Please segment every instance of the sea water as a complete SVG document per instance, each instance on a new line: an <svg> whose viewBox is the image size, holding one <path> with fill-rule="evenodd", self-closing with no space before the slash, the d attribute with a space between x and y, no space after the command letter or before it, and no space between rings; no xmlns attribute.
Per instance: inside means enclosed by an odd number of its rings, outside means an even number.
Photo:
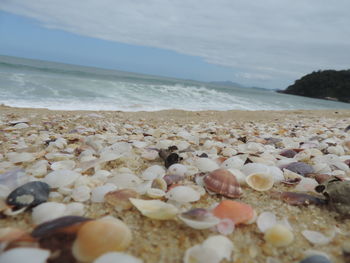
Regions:
<svg viewBox="0 0 350 263"><path fill-rule="evenodd" d="M309 98L278 93L274 91L250 88L228 87L202 82L169 78L95 68L4 56L0 56L0 104L17 107L44 108L62 110L109 110L132 111L152 111L168 109L195 110L278 110L305 109L350 109L350 104Z"/></svg>

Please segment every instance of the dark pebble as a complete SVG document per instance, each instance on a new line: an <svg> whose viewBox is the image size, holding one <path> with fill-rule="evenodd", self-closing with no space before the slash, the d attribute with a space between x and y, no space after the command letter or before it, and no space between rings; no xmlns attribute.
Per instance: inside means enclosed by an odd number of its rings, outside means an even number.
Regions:
<svg viewBox="0 0 350 263"><path fill-rule="evenodd" d="M331 263L331 261L325 257L320 255L312 255L314 256L310 256L306 258L299 262L300 263Z"/></svg>
<svg viewBox="0 0 350 263"><path fill-rule="evenodd" d="M314 171L313 167L303 162L294 162L289 164L285 167L285 168L295 173L299 174L303 176L310 173L314 173Z"/></svg>

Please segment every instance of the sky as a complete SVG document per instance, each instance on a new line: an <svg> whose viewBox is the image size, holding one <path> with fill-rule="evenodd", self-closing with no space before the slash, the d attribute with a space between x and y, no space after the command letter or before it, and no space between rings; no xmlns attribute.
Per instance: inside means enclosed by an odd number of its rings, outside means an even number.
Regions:
<svg viewBox="0 0 350 263"><path fill-rule="evenodd" d="M236 0L89 0L82 1L74 0L0 0L0 54L115 69L140 73L206 81L228 80L240 83L244 85L278 89L284 89L302 76L316 70L329 69L350 69L350 0L270 0L258 1Z"/></svg>

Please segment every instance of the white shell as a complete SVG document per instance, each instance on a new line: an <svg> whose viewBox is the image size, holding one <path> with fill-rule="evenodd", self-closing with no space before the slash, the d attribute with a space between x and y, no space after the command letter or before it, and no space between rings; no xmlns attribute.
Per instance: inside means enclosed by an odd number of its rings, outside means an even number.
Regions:
<svg viewBox="0 0 350 263"><path fill-rule="evenodd" d="M301 232L302 234L310 243L319 245L323 245L327 244L331 241L333 237L331 238L327 237L321 233L316 231L305 230Z"/></svg>
<svg viewBox="0 0 350 263"><path fill-rule="evenodd" d="M31 162L35 160L36 158L34 154L25 152L21 153L12 152L7 154L7 158L8 158L10 162L15 163L27 162Z"/></svg>
<svg viewBox="0 0 350 263"><path fill-rule="evenodd" d="M270 228L276 224L277 222L275 214L271 212L262 212L258 217L256 222L259 230L264 233L268 228Z"/></svg>
<svg viewBox="0 0 350 263"><path fill-rule="evenodd" d="M243 166L241 170L244 174L248 176L249 175L253 173L269 173L269 169L267 165L258 163L248 163Z"/></svg>
<svg viewBox="0 0 350 263"><path fill-rule="evenodd" d="M184 165L176 163L176 164L171 165L168 169L167 173L173 175L184 176L187 171L187 167Z"/></svg>
<svg viewBox="0 0 350 263"><path fill-rule="evenodd" d="M188 186L177 186L168 191L166 195L166 196L169 200L173 200L180 203L194 202L199 200L200 198L200 193L199 193L192 188Z"/></svg>
<svg viewBox="0 0 350 263"><path fill-rule="evenodd" d="M148 197L153 198L155 199L164 197L166 195L165 191L161 190L162 189L152 188L148 188L146 192Z"/></svg>
<svg viewBox="0 0 350 263"><path fill-rule="evenodd" d="M162 177L165 175L165 171L164 167L163 167L159 165L154 165L149 167L141 174L141 178L145 180L153 180L157 178Z"/></svg>
<svg viewBox="0 0 350 263"><path fill-rule="evenodd" d="M143 215L153 219L164 220L171 219L175 217L178 212L178 209L174 206L170 204L168 204L159 200L144 200L140 199L130 198L130 201Z"/></svg>
<svg viewBox="0 0 350 263"><path fill-rule="evenodd" d="M108 181L109 182L117 186L119 190L120 189L127 188L131 188L133 189L143 182L142 181L140 178L133 174L129 173L120 173L109 178Z"/></svg>
<svg viewBox="0 0 350 263"><path fill-rule="evenodd" d="M209 216L204 219L205 220L200 220L190 219L185 217L180 214L178 217L187 225L194 229L207 229L212 227L220 223L220 219L214 216Z"/></svg>
<svg viewBox="0 0 350 263"><path fill-rule="evenodd" d="M51 188L59 188L67 186L72 185L74 182L80 175L79 173L69 170L58 170L50 173L45 177L43 181L50 185Z"/></svg>
<svg viewBox="0 0 350 263"><path fill-rule="evenodd" d="M85 212L85 209L83 204L77 202L73 202L66 205L66 211L65 209L64 215L69 216L67 215L74 216L83 216Z"/></svg>
<svg viewBox="0 0 350 263"><path fill-rule="evenodd" d="M143 151L141 155L141 157L147 160L151 160L149 161L157 159L159 156L159 155L158 151L154 150L147 150L147 149Z"/></svg>
<svg viewBox="0 0 350 263"><path fill-rule="evenodd" d="M215 252L219 255L220 259L221 260L226 258L229 262L231 259L231 255L233 251L234 247L232 241L226 237L222 235L216 235L208 238L202 243L203 248L215 248Z"/></svg>
<svg viewBox="0 0 350 263"><path fill-rule="evenodd" d="M76 165L74 161L70 160L65 160L61 161L55 162L51 164L51 169L55 171L56 170L61 170L63 169L70 170L74 169L75 165Z"/></svg>
<svg viewBox="0 0 350 263"><path fill-rule="evenodd" d="M140 259L128 254L120 252L109 252L102 255L93 261L93 263L136 263L143 263L143 260Z"/></svg>
<svg viewBox="0 0 350 263"><path fill-rule="evenodd" d="M48 162L45 160L40 160L36 162L30 167L25 171L31 174L36 177L40 177L45 175L47 174L47 170Z"/></svg>
<svg viewBox="0 0 350 263"><path fill-rule="evenodd" d="M33 208L32 217L32 219L35 225L38 225L42 223L65 215L66 207L66 205L61 203L51 202L45 202Z"/></svg>
<svg viewBox="0 0 350 263"><path fill-rule="evenodd" d="M17 248L14 248L6 251L0 254L0 262L5 263L45 263L48 258L49 258L50 254L51 253L47 250L36 248L32 248L21 247Z"/></svg>
<svg viewBox="0 0 350 263"><path fill-rule="evenodd" d="M197 158L195 161L195 165L200 171L201 172L210 172L215 170L219 168L219 165L214 161L208 158Z"/></svg>
<svg viewBox="0 0 350 263"><path fill-rule="evenodd" d="M71 196L73 199L74 200L78 202L84 202L90 199L90 196L91 190L88 186L82 185L83 186L79 186L73 189Z"/></svg>
<svg viewBox="0 0 350 263"><path fill-rule="evenodd" d="M224 161L221 165L221 168L228 169L241 169L243 167L244 163L244 162L239 156L235 156L230 158L229 158Z"/></svg>
<svg viewBox="0 0 350 263"><path fill-rule="evenodd" d="M187 249L185 253L183 262L186 263L219 263L221 260L219 256L215 253L215 249L213 248L205 249L200 245L196 245Z"/></svg>
<svg viewBox="0 0 350 263"><path fill-rule="evenodd" d="M228 169L235 177L240 185L246 185L246 175L244 173L237 169Z"/></svg>
<svg viewBox="0 0 350 263"><path fill-rule="evenodd" d="M272 188L274 183L274 179L271 174L265 173L252 173L246 177L246 182L249 186L255 190L260 191L266 191Z"/></svg>
<svg viewBox="0 0 350 263"><path fill-rule="evenodd" d="M296 191L303 192L315 192L315 187L319 185L318 184L316 180L312 178L308 178L302 177L301 181L298 184L295 188Z"/></svg>
<svg viewBox="0 0 350 263"><path fill-rule="evenodd" d="M112 191L117 190L117 188L114 184L108 183L102 186L95 187L91 192L91 201L94 202L98 203L100 202L104 202L104 197L107 193Z"/></svg>

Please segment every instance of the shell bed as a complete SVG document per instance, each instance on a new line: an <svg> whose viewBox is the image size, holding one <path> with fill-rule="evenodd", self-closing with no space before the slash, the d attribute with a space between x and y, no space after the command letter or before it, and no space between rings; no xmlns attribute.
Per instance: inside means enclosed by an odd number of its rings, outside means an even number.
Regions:
<svg viewBox="0 0 350 263"><path fill-rule="evenodd" d="M147 113L99 112L67 112L36 109L18 109L0 106L0 262L93 262L97 263L120 262L136 263L161 262L211 263L220 262L244 263L249 262L275 263L294 262L350 262L350 191L349 187L350 171L350 131L346 129L350 123L350 111L220 112L199 112L167 111Z"/></svg>

